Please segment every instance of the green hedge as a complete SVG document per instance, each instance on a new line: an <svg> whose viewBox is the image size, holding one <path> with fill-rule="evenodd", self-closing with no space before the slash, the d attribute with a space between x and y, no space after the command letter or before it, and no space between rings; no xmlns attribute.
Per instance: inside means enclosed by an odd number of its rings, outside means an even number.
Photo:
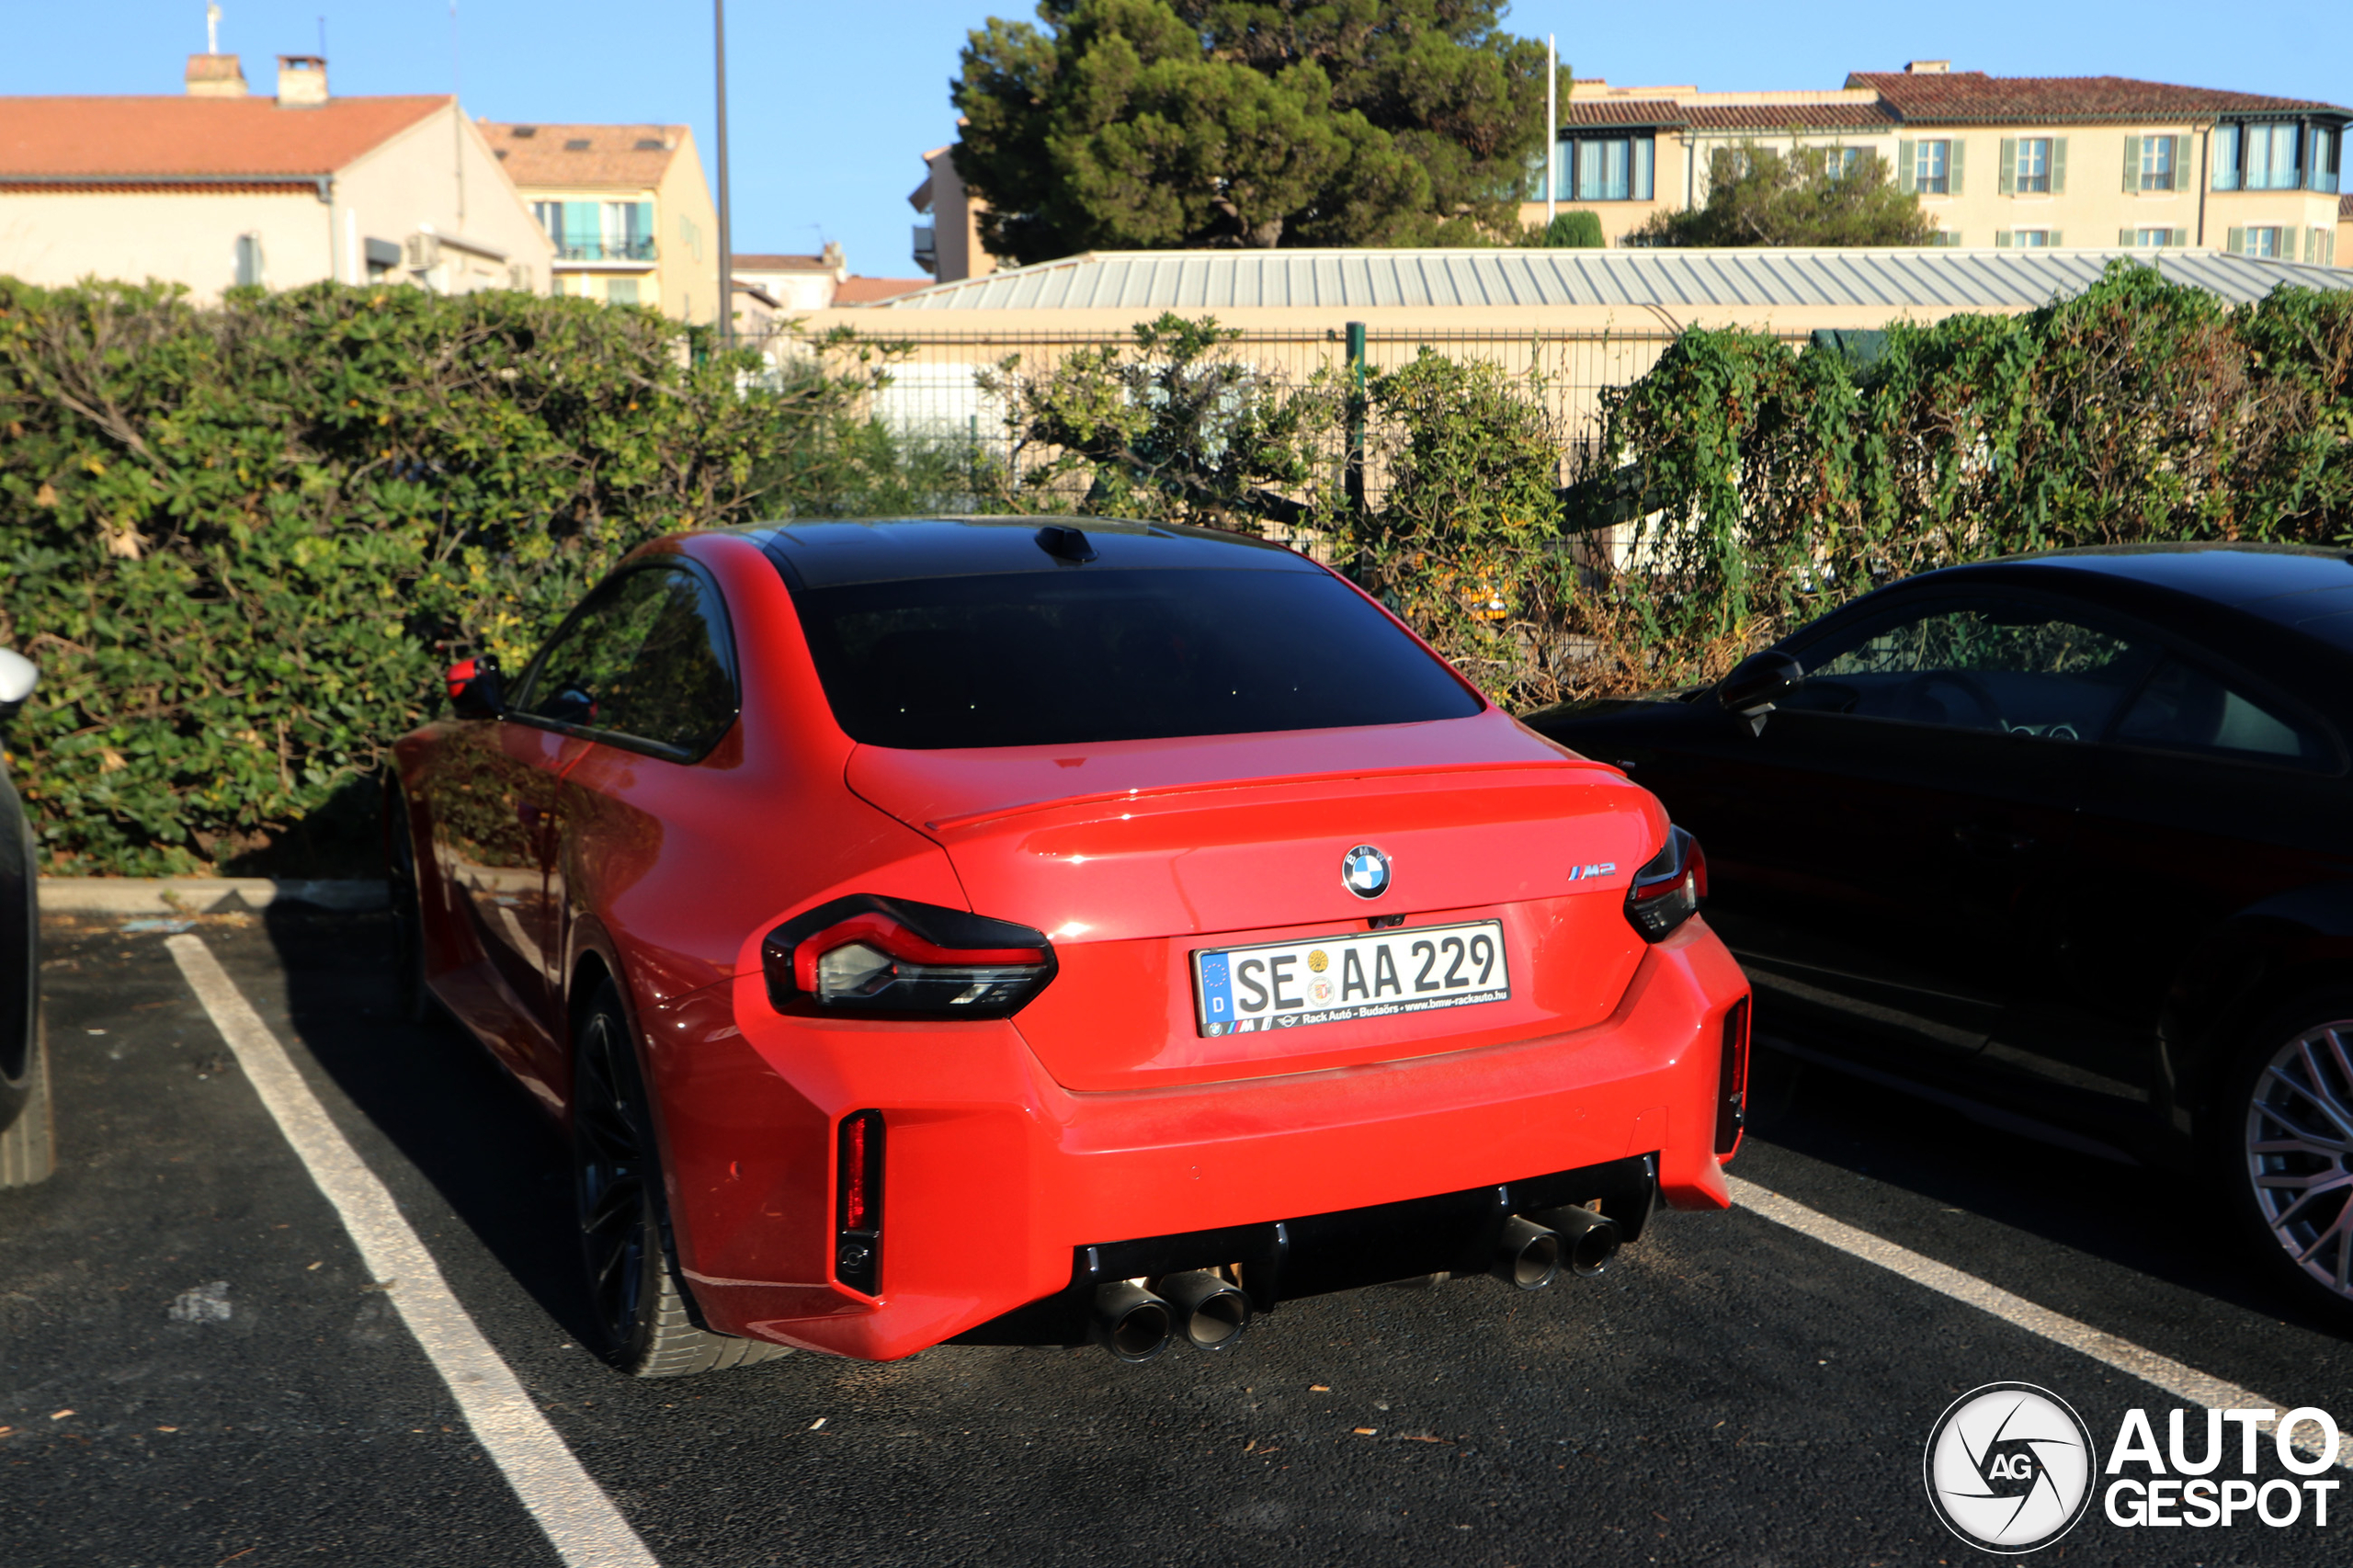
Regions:
<svg viewBox="0 0 2353 1568"><path fill-rule="evenodd" d="M171 288L97 283L48 291L0 278L0 640L40 662L43 685L7 735L12 770L36 813L50 873L351 870L365 857L371 775L388 743L429 712L445 661L481 649L517 656L622 552L653 535L846 500L871 488L872 435L848 417L874 364L755 384L756 357L716 355L656 313L506 292L442 299L411 288L235 290L222 308L196 309Z"/></svg>

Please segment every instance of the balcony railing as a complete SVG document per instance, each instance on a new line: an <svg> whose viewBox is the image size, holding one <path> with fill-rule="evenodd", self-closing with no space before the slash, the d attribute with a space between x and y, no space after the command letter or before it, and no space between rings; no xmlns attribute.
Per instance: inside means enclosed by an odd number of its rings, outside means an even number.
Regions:
<svg viewBox="0 0 2353 1568"><path fill-rule="evenodd" d="M558 245L558 259L564 261L632 261L650 262L656 258L656 244L650 236L630 240L613 241L597 239L567 241Z"/></svg>

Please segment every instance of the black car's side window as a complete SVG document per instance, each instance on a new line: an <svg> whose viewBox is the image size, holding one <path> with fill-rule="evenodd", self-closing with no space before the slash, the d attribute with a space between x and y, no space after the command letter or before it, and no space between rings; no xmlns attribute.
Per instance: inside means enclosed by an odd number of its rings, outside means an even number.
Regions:
<svg viewBox="0 0 2353 1568"><path fill-rule="evenodd" d="M1995 733L2029 734L2063 741L2096 741L2148 667L2155 651L2143 642L2081 623L2037 607L1996 603L1947 604L1895 613L1808 648L1800 654L1807 679L1780 707Z"/></svg>
<svg viewBox="0 0 2353 1568"><path fill-rule="evenodd" d="M2110 739L2121 744L2323 767L2332 763L2331 748L2317 729L2173 656L2165 657L2118 722Z"/></svg>
<svg viewBox="0 0 2353 1568"><path fill-rule="evenodd" d="M733 722L738 703L732 643L723 609L699 575L686 568L658 565L634 569L608 580L593 593L536 662L512 705L517 714L607 733L690 754L706 751Z"/></svg>

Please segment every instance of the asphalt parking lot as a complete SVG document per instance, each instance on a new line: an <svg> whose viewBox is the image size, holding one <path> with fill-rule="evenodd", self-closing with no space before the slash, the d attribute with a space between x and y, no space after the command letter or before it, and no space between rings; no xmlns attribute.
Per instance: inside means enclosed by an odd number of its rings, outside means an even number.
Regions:
<svg viewBox="0 0 2353 1568"><path fill-rule="evenodd" d="M1526 1297L1488 1279L1287 1302L1225 1354L1177 1351L1137 1368L1092 1351L945 1346L891 1366L799 1356L691 1381L625 1381L579 1348L562 1152L551 1127L469 1043L392 1018L381 918L279 910L190 925L268 1025L553 1427L665 1568L749 1563L1956 1563L1978 1555L1941 1528L1922 1494L1922 1441L1955 1396L1995 1380L2040 1383L2072 1403L2105 1446L2131 1406L2163 1415L2178 1403L2126 1373L1749 1212L1664 1215L1605 1277ZM0 1564L556 1563L563 1561L494 1466L175 965L161 931L89 917L51 924L45 975L63 1158L48 1186L0 1195ZM2348 1335L2254 1279L2198 1185L2022 1141L1906 1097L1767 1052L1759 1057L1751 1135L1733 1168L1748 1181L2162 1356L2279 1401L2353 1414ZM2334 1527L2121 1529L2095 1510L2050 1559L2140 1563L2339 1562Z"/></svg>

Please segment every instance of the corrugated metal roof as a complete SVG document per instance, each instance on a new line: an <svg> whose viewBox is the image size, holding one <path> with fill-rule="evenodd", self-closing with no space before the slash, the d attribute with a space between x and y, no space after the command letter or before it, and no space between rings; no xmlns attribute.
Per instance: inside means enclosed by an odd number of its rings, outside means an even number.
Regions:
<svg viewBox="0 0 2353 1568"><path fill-rule="evenodd" d="M1782 250L1627 249L1301 250L1092 253L917 290L875 309L892 311L1344 309L1560 306L1689 307L1769 306L1973 309L2032 308L2090 285L2111 259L2154 264L2169 280L2204 289L2233 303L2259 300L2283 282L2332 290L2353 289L2353 271L2244 257L2208 250L2058 249L2042 251L1922 248Z"/></svg>

